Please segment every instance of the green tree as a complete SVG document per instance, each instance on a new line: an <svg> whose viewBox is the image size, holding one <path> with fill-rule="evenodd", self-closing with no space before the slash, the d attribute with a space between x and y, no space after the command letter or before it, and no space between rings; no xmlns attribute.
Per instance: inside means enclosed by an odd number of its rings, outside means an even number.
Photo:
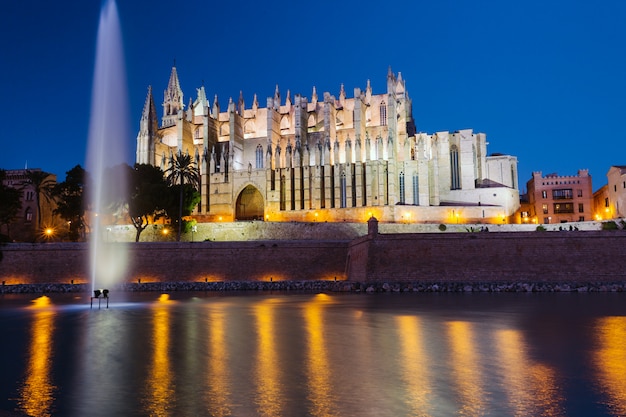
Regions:
<svg viewBox="0 0 626 417"><path fill-rule="evenodd" d="M7 240L10 240L10 233L9 226L15 219L21 208L21 190L6 186L2 183L7 173L3 170L0 170L0 226L6 226L6 230Z"/></svg>
<svg viewBox="0 0 626 417"><path fill-rule="evenodd" d="M54 188L53 193L57 201L57 207L53 212L69 223L69 231L68 238L72 241L77 241L84 236L85 222L85 203L84 199L85 191L85 186L87 179L87 173L79 164L66 173L66 179L62 183L58 183Z"/></svg>
<svg viewBox="0 0 626 417"><path fill-rule="evenodd" d="M158 167L147 164L135 164L130 180L128 204L129 215L132 223L136 230L136 242L140 241L140 235L150 223L155 221L166 214L165 208L167 204L168 189L168 185L164 177L163 171Z"/></svg>
<svg viewBox="0 0 626 417"><path fill-rule="evenodd" d="M53 192L56 182L52 174L42 171L34 171L28 170L26 174L28 182L32 186L37 198L37 226L38 230L42 230L42 200L51 203L54 199Z"/></svg>
<svg viewBox="0 0 626 417"><path fill-rule="evenodd" d="M180 149L177 154L173 155L170 159L170 164L166 171L167 179L168 183L173 186L180 185L179 192L179 205L178 222L177 241L180 241L182 229L183 205L183 192L185 183L192 185L195 190L198 184L199 171L195 164L192 157L187 153L183 154Z"/></svg>

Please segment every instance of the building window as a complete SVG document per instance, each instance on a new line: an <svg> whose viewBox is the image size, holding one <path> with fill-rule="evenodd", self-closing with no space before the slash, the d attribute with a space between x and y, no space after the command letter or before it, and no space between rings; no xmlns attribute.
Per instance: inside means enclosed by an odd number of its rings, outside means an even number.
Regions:
<svg viewBox="0 0 626 417"><path fill-rule="evenodd" d="M583 197L583 191L582 189L578 189L577 192L577 196L579 197Z"/></svg>
<svg viewBox="0 0 626 417"><path fill-rule="evenodd" d="M400 172L399 177L399 192L400 190L399 200L400 204L404 204L405 202L405 177L404 172Z"/></svg>
<svg viewBox="0 0 626 417"><path fill-rule="evenodd" d="M585 221L585 217L583 216L579 216L579 217L578 221L582 222Z"/></svg>
<svg viewBox="0 0 626 417"><path fill-rule="evenodd" d="M346 190L347 186L346 181L346 176L345 172L341 172L340 179L340 207L344 209L347 205L347 201Z"/></svg>
<svg viewBox="0 0 626 417"><path fill-rule="evenodd" d="M542 204L542 208L543 214L548 214L548 204Z"/></svg>
<svg viewBox="0 0 626 417"><path fill-rule="evenodd" d="M280 177L280 181L279 196L280 194L279 209L282 211L286 210L286 184L285 177L284 175Z"/></svg>
<svg viewBox="0 0 626 417"><path fill-rule="evenodd" d="M625 188L626 190L626 181L624 181L623 184L623 188Z"/></svg>
<svg viewBox="0 0 626 417"><path fill-rule="evenodd" d="M579 203L578 205L578 209L579 213L584 213L584 205L583 203Z"/></svg>
<svg viewBox="0 0 626 417"><path fill-rule="evenodd" d="M548 191L544 190L542 192L542 198L545 198L543 199L547 198L547 192Z"/></svg>
<svg viewBox="0 0 626 417"><path fill-rule="evenodd" d="M607 198L609 197L605 198L605 207L609 207L609 198Z"/></svg>
<svg viewBox="0 0 626 417"><path fill-rule="evenodd" d="M387 107L384 101L383 101L380 106L379 108L380 114L380 125L382 126L386 126L387 124Z"/></svg>
<svg viewBox="0 0 626 417"><path fill-rule="evenodd" d="M554 203L554 213L557 214L574 213L574 208L573 203Z"/></svg>
<svg viewBox="0 0 626 417"><path fill-rule="evenodd" d="M616 189L616 185L614 185L614 189L615 193L617 190Z"/></svg>
<svg viewBox="0 0 626 417"><path fill-rule="evenodd" d="M452 145L450 152L451 176L451 190L456 190L460 189L460 173L459 168L458 149L456 145Z"/></svg>
<svg viewBox="0 0 626 417"><path fill-rule="evenodd" d="M552 196L554 200L571 199L573 198L573 193L572 189L554 189L556 190L552 190Z"/></svg>
<svg viewBox="0 0 626 417"><path fill-rule="evenodd" d="M550 217L544 217L543 223L545 224L549 224L550 222Z"/></svg>
<svg viewBox="0 0 626 417"><path fill-rule="evenodd" d="M413 190L413 204L415 205L419 205L419 179L417 174L413 174L413 185L412 183Z"/></svg>
<svg viewBox="0 0 626 417"><path fill-rule="evenodd" d="M263 150L262 145L259 144L256 148L256 161L255 168L258 169L262 169L263 167Z"/></svg>
<svg viewBox="0 0 626 417"><path fill-rule="evenodd" d="M27 191L25 197L26 201L33 201L34 199L34 192L32 191Z"/></svg>
<svg viewBox="0 0 626 417"><path fill-rule="evenodd" d="M28 222L32 222L33 218L33 214L30 208L27 208L25 212L25 221Z"/></svg>

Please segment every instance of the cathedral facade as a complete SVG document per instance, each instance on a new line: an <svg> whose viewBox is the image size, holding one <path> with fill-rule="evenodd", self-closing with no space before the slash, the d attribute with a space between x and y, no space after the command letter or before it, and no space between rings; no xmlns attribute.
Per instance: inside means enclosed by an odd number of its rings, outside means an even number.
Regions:
<svg viewBox="0 0 626 417"><path fill-rule="evenodd" d="M519 207L517 158L507 155L487 155L486 134L465 130L429 134L416 132L411 103L402 74L387 73L387 92L374 95L368 81L365 89L355 88L350 99L342 85L337 97L326 92L319 97L314 86L310 98L288 92L283 99L277 86L273 97L268 97L264 107L255 98L247 109L241 94L237 102L230 100L225 111L221 110L216 96L211 105L207 98L204 86L198 88L195 100L190 100L185 108L176 68L173 66L162 105L163 113L159 122L152 90L148 89L137 138L136 162L150 164L166 169L170 158L179 151L193 155L199 169L201 202L193 214L200 221L266 220L272 221L364 221L373 216L383 222L459 222L506 223Z"/></svg>

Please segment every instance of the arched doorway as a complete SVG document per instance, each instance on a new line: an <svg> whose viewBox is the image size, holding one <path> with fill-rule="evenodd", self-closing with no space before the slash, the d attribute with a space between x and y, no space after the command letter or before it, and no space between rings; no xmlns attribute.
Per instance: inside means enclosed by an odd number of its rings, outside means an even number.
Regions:
<svg viewBox="0 0 626 417"><path fill-rule="evenodd" d="M254 186L248 185L240 193L236 201L236 220L262 220L264 212L264 204L262 195Z"/></svg>

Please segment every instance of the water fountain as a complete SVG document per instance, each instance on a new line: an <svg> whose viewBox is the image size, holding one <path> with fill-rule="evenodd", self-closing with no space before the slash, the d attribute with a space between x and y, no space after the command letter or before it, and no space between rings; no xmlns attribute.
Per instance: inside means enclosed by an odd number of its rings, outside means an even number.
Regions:
<svg viewBox="0 0 626 417"><path fill-rule="evenodd" d="M123 245L104 241L103 235L106 225L102 224L106 209L104 198L105 190L115 189L119 195L125 185L105 174L106 169L125 161L127 144L129 139L128 106L126 79L120 24L115 0L104 0L101 11L97 37L87 155L87 170L91 176L93 185L89 196L90 208L93 214L90 237L90 258L92 291L99 287L106 288L119 281L126 268L126 256Z"/></svg>

